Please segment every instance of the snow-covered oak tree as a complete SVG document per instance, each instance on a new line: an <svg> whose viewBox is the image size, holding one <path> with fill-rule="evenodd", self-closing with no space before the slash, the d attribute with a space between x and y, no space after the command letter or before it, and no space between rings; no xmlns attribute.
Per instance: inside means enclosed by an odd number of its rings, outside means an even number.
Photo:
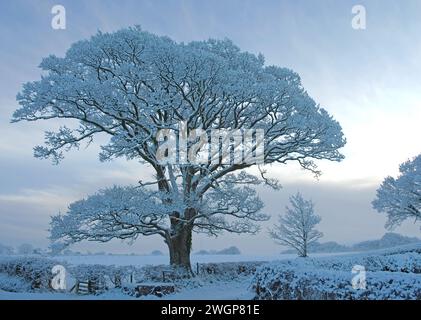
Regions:
<svg viewBox="0 0 421 320"><path fill-rule="evenodd" d="M290 70L274 66L265 66L263 56L242 52L229 40L214 40L177 43L166 37L159 37L135 27L111 33L99 33L88 40L78 42L71 46L64 57L49 56L42 61L41 66L45 73L39 81L26 83L17 98L21 107L13 115L13 122L57 119L69 121L67 125L46 133L44 146L35 147L34 152L37 158L50 158L57 164L63 157L63 152L78 147L83 142L90 143L97 134L107 134L110 138L108 143L101 146L100 160L104 161L119 157L138 160L154 172L154 178L136 187L106 189L91 197L71 206L65 215L52 218L52 234L54 240L64 240L68 243L85 239L104 241L114 238L134 238L139 235L159 234L163 236L169 248L171 264L189 267L192 231L216 234L221 231L254 233L259 229L255 222L267 219L261 212L262 204L253 188L261 183L277 187L276 181L266 178L264 169L259 166L261 174L254 176L244 170L257 164L248 162L230 163L210 161L206 163L163 163L157 159L157 151L162 144L156 136L161 129L169 129L178 132L180 122L186 123L188 133L198 129L208 132L212 130L264 130L264 162L268 164L298 162L303 168L319 174L313 159L343 160L339 150L346 143L340 125L308 95L302 86L298 75ZM155 190L154 201L148 199Z"/></svg>
<svg viewBox="0 0 421 320"><path fill-rule="evenodd" d="M279 224L274 226L269 235L278 243L292 248L296 250L299 256L303 257L307 257L308 249L309 245L315 242L323 236L323 234L315 229L315 226L321 221L321 217L316 215L314 211L314 203L310 200L305 200L300 193L290 197L290 201L291 207L286 206L286 214L283 216L279 215Z"/></svg>
<svg viewBox="0 0 421 320"><path fill-rule="evenodd" d="M421 154L416 157L401 164L399 169L401 174L396 179L390 176L384 179L384 180L377 192L376 198L372 203L374 208L381 213L386 213L388 218L386 225L387 229L392 229L395 227L400 225L405 219L413 219L415 223L421 219Z"/></svg>

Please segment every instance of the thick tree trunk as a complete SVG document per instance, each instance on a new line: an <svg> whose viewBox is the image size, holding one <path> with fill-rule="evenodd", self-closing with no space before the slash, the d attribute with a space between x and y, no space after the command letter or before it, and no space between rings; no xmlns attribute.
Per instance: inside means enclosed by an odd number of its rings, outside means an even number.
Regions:
<svg viewBox="0 0 421 320"><path fill-rule="evenodd" d="M167 244L169 249L170 261L171 266L183 268L189 275L194 275L191 266L190 257L192 242L192 229L193 227L190 221L197 215L197 211L193 208L187 207L181 216L179 212L175 212L170 216L171 232L166 237L165 241ZM156 168L159 185L159 190L168 192L170 188L167 180L165 176L165 168L158 166ZM194 172L190 169L187 175L187 180L185 184L186 186L184 191L187 199L190 199L190 193L194 191L196 186L192 186L192 182L191 180Z"/></svg>
<svg viewBox="0 0 421 320"><path fill-rule="evenodd" d="M166 241L169 249L170 263L172 266L181 268L191 275L193 274L192 272L190 259L192 230L189 228L185 227L176 234Z"/></svg>
<svg viewBox="0 0 421 320"><path fill-rule="evenodd" d="M303 249L302 257L307 257L307 240L305 239L304 238Z"/></svg>

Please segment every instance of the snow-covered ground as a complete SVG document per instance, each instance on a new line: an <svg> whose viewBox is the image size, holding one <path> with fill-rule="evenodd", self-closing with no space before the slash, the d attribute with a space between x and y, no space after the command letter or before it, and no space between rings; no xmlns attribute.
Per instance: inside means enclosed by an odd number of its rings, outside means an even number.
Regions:
<svg viewBox="0 0 421 320"><path fill-rule="evenodd" d="M325 281L334 289L336 276L338 283L342 281L346 286L350 286L348 279L352 278L351 268L354 264L363 263L375 278L373 284L384 288L383 278L389 282L389 278L394 279L394 289L402 290L412 297L418 293L412 290L410 283L418 283L419 273L421 269L421 245L411 245L389 250L383 250L361 253L327 254L315 254L309 259L297 259L295 255L288 254L271 256L231 255L192 255L192 264L217 263L220 268L218 275L202 275L197 277L192 281L178 283L176 292L159 298L155 296L143 296L137 299L225 299L233 300L240 299L251 299L256 296L252 291L254 281L258 280L261 287L270 288L273 278L280 279L286 275L285 271L294 272L293 276L297 278L296 282L300 283L302 279L306 280L312 274L317 275L311 281L318 279L319 273L326 277ZM13 299L50 299L57 300L80 299L84 300L95 299L136 299L136 298L125 293L118 289L111 289L100 295L77 295L73 293L65 293L31 290L29 284L20 277L11 276L0 272L0 300ZM59 261L68 266L75 266L79 269L83 264L88 270L94 265L125 267L130 266L140 267L150 265L167 265L169 256L137 255L74 255L43 258L41 266L51 259L51 263ZM251 274L237 276L237 262L254 262L261 261L269 263L259 268L255 276ZM0 257L0 262L8 260L15 257ZM36 257L26 257L31 261ZM383 271L386 265L388 272Z"/></svg>
<svg viewBox="0 0 421 320"><path fill-rule="evenodd" d="M146 299L182 300L192 300L190 299L199 300L249 300L253 298L253 293L249 290L250 282L250 277L242 277L228 281L218 281L210 283L206 283L202 286L198 287L187 287L173 294L167 295L160 298L153 296L147 296Z"/></svg>
<svg viewBox="0 0 421 320"><path fill-rule="evenodd" d="M249 278L241 278L243 279L223 282L210 283L201 287L186 288L176 293L164 296L161 298L154 296L149 296L141 297L141 299L150 300L156 300L160 299L167 300L244 300L249 300L254 296L248 289L250 283ZM79 295L73 294L44 292L40 293L28 292L7 292L0 289L0 300L110 300L137 300L137 298L124 294L119 290L111 290L106 293L97 296L89 295Z"/></svg>

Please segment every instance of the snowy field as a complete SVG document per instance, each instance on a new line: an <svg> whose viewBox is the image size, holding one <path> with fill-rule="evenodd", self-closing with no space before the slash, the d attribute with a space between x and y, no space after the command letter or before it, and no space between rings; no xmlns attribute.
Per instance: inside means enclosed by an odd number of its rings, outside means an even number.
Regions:
<svg viewBox="0 0 421 320"><path fill-rule="evenodd" d="M64 255L62 256L58 256L52 257L52 259L69 263L74 265L85 264L99 264L104 265L127 266L131 265L135 266L158 265L168 264L169 260L169 255L85 255ZM284 254L263 256L253 255L245 255L241 254L237 255L221 255L217 254L199 255L192 254L191 258L192 266L194 266L198 263L211 263L234 262L263 261L269 261L293 259L296 258L296 254ZM324 257L340 255L347 255L351 253L347 252L342 254L341 253L329 254L327 253L313 254L312 257Z"/></svg>
<svg viewBox="0 0 421 320"><path fill-rule="evenodd" d="M110 284L105 292L95 295L79 295L74 293L53 291L46 285L37 289L30 288L34 274L50 276L51 266L58 262L62 263L73 271L78 271L83 277L92 270L106 274L112 270L126 270L132 267L138 270L148 269L160 274L160 268L168 263L168 256L100 255L84 255L45 257L28 256L24 257L10 256L0 256L0 299L45 299L58 300L80 299L84 300L131 299L228 299L232 300L265 299L421 299L421 245L409 245L400 247L363 253L329 254L315 254L305 259L288 254L275 256L230 255L192 255L193 269L197 263L203 266L217 266L214 272L210 274L203 273L190 280L175 281L177 292L159 297L152 295L136 297ZM352 289L353 268L356 264L366 267L367 291L356 291ZM32 275L25 278L22 272L18 275L13 274L18 264L21 270L31 270ZM142 274L143 283L151 279L151 274ZM238 272L238 266L246 266L250 272ZM10 269L10 264L14 264Z"/></svg>
<svg viewBox="0 0 421 320"><path fill-rule="evenodd" d="M56 260L63 261L72 264L95 264L108 265L125 266L132 265L136 266L153 265L159 265L168 264L169 260L169 255L163 255L158 256L152 255L80 255L71 255L67 256L62 256L52 257ZM193 266L197 263L210 263L229 262L252 261L272 261L277 259L280 255L278 257L274 256L262 256L240 255L191 255L191 261ZM286 260L294 255L285 255Z"/></svg>

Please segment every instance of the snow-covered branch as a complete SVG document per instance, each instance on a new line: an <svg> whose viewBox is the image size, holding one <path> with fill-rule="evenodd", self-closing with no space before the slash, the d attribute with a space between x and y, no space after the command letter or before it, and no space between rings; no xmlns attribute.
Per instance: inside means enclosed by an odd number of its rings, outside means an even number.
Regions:
<svg viewBox="0 0 421 320"><path fill-rule="evenodd" d="M167 201L163 201L169 197L158 192L154 192L136 187L124 187L114 186L114 187L101 190L97 193L77 202L72 203L66 213L53 216L51 220L51 241L67 245L84 240L105 242L115 239L135 239L140 235L152 235L156 234L166 238L169 233L168 217L172 212L183 210L183 205L174 199L169 205Z"/></svg>

